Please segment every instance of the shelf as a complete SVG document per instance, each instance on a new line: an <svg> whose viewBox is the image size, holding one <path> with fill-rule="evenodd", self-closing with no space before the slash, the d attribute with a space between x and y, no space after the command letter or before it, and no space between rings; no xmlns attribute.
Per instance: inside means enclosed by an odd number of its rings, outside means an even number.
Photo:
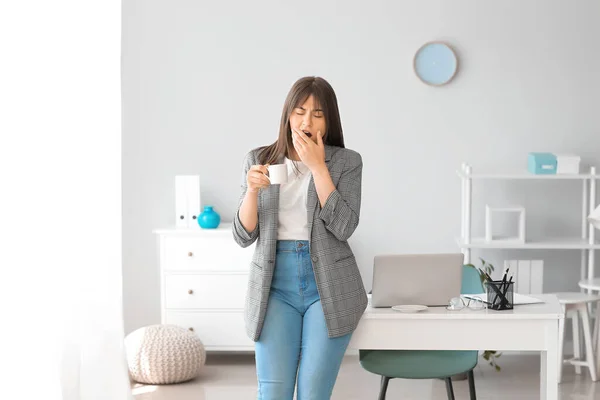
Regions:
<svg viewBox="0 0 600 400"><path fill-rule="evenodd" d="M596 241L596 244L590 244L589 239L575 238L552 238L532 240L527 241L524 243L520 243L514 240L499 240L491 242L487 242L484 238L472 238L470 244L465 244L463 238L458 238L457 241L458 245L462 248L496 249L550 249L569 250L567 249L577 250L600 249L600 242Z"/></svg>
<svg viewBox="0 0 600 400"><path fill-rule="evenodd" d="M563 174L541 175L532 174L526 171L522 171L503 173L475 173L467 174L460 170L457 170L457 174L462 178L479 179L495 179L502 180L500 179L513 180L511 179L520 180L578 180L593 179L597 180L600 179L600 175L596 174L595 175L587 174Z"/></svg>

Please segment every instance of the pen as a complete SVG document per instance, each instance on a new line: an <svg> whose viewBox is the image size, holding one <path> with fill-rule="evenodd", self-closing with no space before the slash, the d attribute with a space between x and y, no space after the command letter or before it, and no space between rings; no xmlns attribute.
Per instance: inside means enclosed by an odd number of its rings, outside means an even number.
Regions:
<svg viewBox="0 0 600 400"><path fill-rule="evenodd" d="M503 293L505 296L507 292L509 287L512 282L513 277L511 276L505 287L504 291L503 292Z"/></svg>
<svg viewBox="0 0 600 400"><path fill-rule="evenodd" d="M500 289L504 292L502 293L506 293L506 280L508 272L510 268L507 268L505 271L505 272L502 279L502 289Z"/></svg>

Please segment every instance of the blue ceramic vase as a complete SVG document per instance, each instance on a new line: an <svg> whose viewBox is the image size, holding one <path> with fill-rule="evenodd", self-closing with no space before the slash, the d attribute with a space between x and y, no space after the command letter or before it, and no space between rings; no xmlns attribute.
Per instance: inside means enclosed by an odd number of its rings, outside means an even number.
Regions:
<svg viewBox="0 0 600 400"><path fill-rule="evenodd" d="M206 229L214 229L218 227L220 223L220 215L213 210L213 206L205 206L203 212L199 215L198 219L198 223L201 228Z"/></svg>

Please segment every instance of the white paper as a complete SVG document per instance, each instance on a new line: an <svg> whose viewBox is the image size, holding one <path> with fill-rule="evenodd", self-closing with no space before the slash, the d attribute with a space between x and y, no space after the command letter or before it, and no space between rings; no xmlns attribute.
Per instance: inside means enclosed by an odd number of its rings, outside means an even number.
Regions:
<svg viewBox="0 0 600 400"><path fill-rule="evenodd" d="M513 304L516 305L535 304L544 303L542 300L532 297L514 293L513 296ZM487 303L487 296L486 292L481 294L477 294L465 295L462 296L468 298L477 297Z"/></svg>

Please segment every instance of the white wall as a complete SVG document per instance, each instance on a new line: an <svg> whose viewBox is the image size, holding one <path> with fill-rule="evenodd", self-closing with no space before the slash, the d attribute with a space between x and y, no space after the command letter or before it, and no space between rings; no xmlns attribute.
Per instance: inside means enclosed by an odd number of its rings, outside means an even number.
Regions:
<svg viewBox="0 0 600 400"><path fill-rule="evenodd" d="M376 253L456 251L454 236L459 234L460 182L454 171L466 160L477 169L523 167L528 151L559 151L580 153L585 163L600 165L600 126L597 100L600 87L600 59L598 50L600 3L594 0L484 1L480 0L380 1L311 2L245 1L218 2L131 0L124 2L123 79L124 113L123 172L124 218L124 285L126 331L159 321L159 279L156 242L151 229L173 226L175 174L201 174L203 204L213 204L225 220L231 220L238 200L242 158L249 149L275 140L284 98L295 79L308 74L327 78L338 94L347 147L360 151L364 160L362 221L351 241L366 284L370 289L372 260ZM487 202L524 204L528 211L528 231L533 234L580 233L580 184L572 182L502 183L475 187L475 233L483 234L483 205ZM444 39L457 49L461 69L452 85L435 89L419 82L412 70L412 56L425 41ZM542 257L546 264L545 286L547 290L575 289L579 274L579 251L505 253L496 251L480 254L497 263L508 257Z"/></svg>

